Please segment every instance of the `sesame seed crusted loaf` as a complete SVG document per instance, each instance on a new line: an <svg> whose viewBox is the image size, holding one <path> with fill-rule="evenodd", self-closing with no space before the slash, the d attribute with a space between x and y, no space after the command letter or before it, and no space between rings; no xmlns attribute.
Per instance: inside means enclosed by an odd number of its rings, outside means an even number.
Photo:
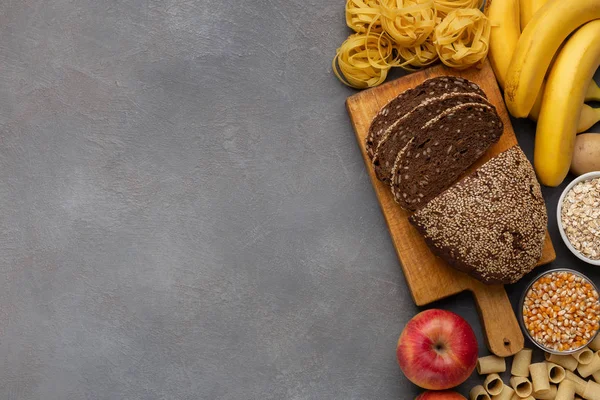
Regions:
<svg viewBox="0 0 600 400"><path fill-rule="evenodd" d="M398 153L392 168L390 185L394 198L403 208L414 211L435 197L452 184L478 159L482 156L489 147L498 141L503 131L503 124L493 105L478 103L464 103L447 109L432 119L426 122L409 143Z"/></svg>
<svg viewBox="0 0 600 400"><path fill-rule="evenodd" d="M423 101L413 109L399 118L382 137L376 148L372 161L377 177L382 181L388 183L390 182L393 166L398 154L406 145L409 141L419 133L424 122L429 121L443 112L447 109L465 103L481 103L492 106L483 96L473 93L450 92L434 98L428 98Z"/></svg>
<svg viewBox="0 0 600 400"><path fill-rule="evenodd" d="M435 254L444 259L452 266L488 284L514 283L533 269L542 254L547 222L546 208L534 170L520 148L515 146L496 156L474 172L429 202L408 219L424 237L428 245Z"/></svg>
<svg viewBox="0 0 600 400"><path fill-rule="evenodd" d="M429 79L414 88L405 91L385 105L374 118L368 131L366 142L366 151L370 158L373 158L376 147L385 131L399 118L414 108L427 98L437 97L445 93L455 92L470 93L475 93L486 98L485 94L478 85L463 78L450 76L442 76Z"/></svg>

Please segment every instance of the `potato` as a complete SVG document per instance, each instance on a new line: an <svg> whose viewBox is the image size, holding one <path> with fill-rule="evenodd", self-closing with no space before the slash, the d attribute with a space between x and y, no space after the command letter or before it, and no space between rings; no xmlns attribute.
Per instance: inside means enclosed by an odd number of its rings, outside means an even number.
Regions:
<svg viewBox="0 0 600 400"><path fill-rule="evenodd" d="M573 174L578 175L593 171L600 171L600 133L585 133L577 135L570 169Z"/></svg>

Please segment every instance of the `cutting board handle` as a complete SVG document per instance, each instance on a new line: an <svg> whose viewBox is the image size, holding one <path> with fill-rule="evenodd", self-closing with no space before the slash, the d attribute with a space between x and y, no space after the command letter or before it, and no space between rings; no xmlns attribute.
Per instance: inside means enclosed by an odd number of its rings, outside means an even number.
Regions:
<svg viewBox="0 0 600 400"><path fill-rule="evenodd" d="M524 337L503 285L486 285L479 283L474 285L471 289L474 296L479 313L481 322L484 332L488 349L494 354L501 357L507 357L513 355L522 349L524 345Z"/></svg>

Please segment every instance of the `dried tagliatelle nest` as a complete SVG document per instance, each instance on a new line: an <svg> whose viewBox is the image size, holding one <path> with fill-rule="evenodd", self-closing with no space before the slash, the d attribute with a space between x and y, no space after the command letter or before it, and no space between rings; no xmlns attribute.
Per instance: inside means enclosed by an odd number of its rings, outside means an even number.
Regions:
<svg viewBox="0 0 600 400"><path fill-rule="evenodd" d="M434 37L434 42L438 56L443 63L450 67L458 69L465 69L474 65L482 65L487 55L489 47L489 39L491 27L487 18L479 9L458 9L450 12L439 25L435 28Z"/></svg>
<svg viewBox="0 0 600 400"><path fill-rule="evenodd" d="M434 0L434 5L437 12L438 18L443 19L447 14L456 9L480 9L483 4L483 0Z"/></svg>
<svg viewBox="0 0 600 400"><path fill-rule="evenodd" d="M394 47L390 38L383 33L367 32L369 33L357 33L350 36L338 49L336 55L333 60L332 65L335 74L344 84L356 88L363 88L372 87L378 85L384 81L390 68L398 62L394 55Z"/></svg>
<svg viewBox="0 0 600 400"><path fill-rule="evenodd" d="M481 12L473 7L480 7L482 0L346 0L345 16L347 25L355 32L337 50L332 63L334 74L346 85L361 89L379 85L385 80L391 68L398 67L411 71L433 64L441 57L444 63L455 68L464 69L484 59L487 53L487 42L489 38L489 24ZM454 11L468 11L455 16ZM444 28L438 32L440 25ZM476 33L481 28L481 34Z"/></svg>
<svg viewBox="0 0 600 400"><path fill-rule="evenodd" d="M412 47L417 46L424 42L434 30L436 21L436 13L433 0L380 0L381 20L381 24L384 31L399 45L403 47Z"/></svg>

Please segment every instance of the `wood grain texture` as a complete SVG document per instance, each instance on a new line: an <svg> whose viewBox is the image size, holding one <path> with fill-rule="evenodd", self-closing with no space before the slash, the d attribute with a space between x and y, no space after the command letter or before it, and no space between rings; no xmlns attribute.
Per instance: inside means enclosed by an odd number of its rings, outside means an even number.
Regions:
<svg viewBox="0 0 600 400"><path fill-rule="evenodd" d="M498 113L504 124L504 131L498 143L491 147L466 173L473 171L495 155L517 144L516 138L500 92L490 65L487 61L482 69L471 69L464 71L452 70L441 65L408 75L375 88L363 91L348 98L346 104L367 169L373 184L386 221L399 259L413 298L416 304L421 306L466 290L473 292L481 318L490 351L500 356L509 356L523 348L523 336L503 286L499 285L486 285L463 273L452 268L430 251L425 242L408 220L409 213L398 206L394 201L388 186L379 181L376 177L364 145L369 126L376 113L390 100L402 92L417 85L430 78L443 75L461 76L478 84L486 93L490 102L496 106ZM556 255L549 235L547 233L542 257L537 265L549 263L555 259Z"/></svg>

